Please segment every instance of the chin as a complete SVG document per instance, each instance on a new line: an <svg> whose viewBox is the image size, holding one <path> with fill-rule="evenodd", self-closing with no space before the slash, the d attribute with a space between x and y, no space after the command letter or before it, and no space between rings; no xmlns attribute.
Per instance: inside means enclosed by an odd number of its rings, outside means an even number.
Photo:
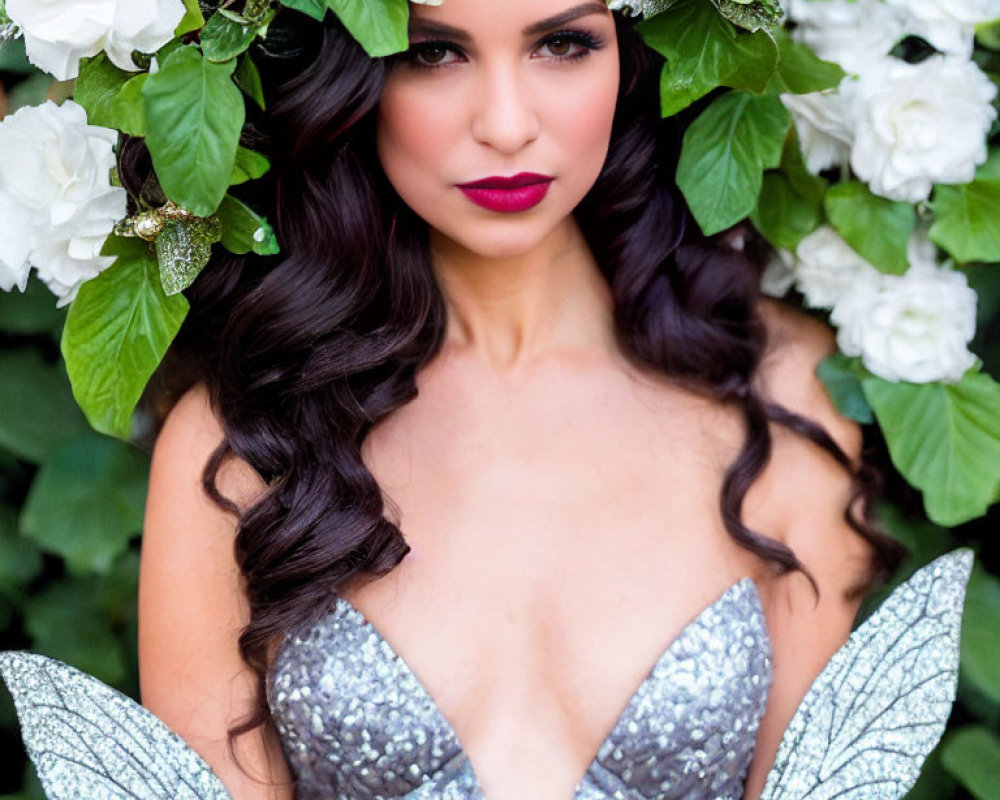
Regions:
<svg viewBox="0 0 1000 800"><path fill-rule="evenodd" d="M484 232L480 235L476 235L467 228L460 233L451 234L446 229L436 228L437 235L451 247L458 247L480 257L499 259L515 258L529 253L538 247L544 239L545 234L538 231L515 230L519 226L507 224L503 226L495 226L493 230Z"/></svg>

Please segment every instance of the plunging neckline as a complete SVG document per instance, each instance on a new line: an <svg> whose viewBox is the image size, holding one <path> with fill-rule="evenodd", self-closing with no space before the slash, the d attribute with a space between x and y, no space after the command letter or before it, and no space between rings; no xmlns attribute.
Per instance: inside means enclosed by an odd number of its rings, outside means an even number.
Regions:
<svg viewBox="0 0 1000 800"><path fill-rule="evenodd" d="M694 631L705 618L726 602L737 602L744 593L764 620L763 609L756 583L750 576L744 576L736 581L715 600L696 613L666 646L631 695L615 720L610 731L598 748L583 774L576 782L571 800L578 798L587 780L600 766L600 757L608 742L613 741L623 725L627 724L630 711L654 680L658 671L672 656L677 646ZM364 614L343 596L338 594L335 598L334 613L345 615L376 639L398 665L405 676L410 679L424 704L430 709L448 738L454 742L458 756L481 797L485 798L476 771L453 726L444 715L422 681L409 664L378 630ZM765 625L761 625L762 640L767 648L770 658L771 642Z"/></svg>

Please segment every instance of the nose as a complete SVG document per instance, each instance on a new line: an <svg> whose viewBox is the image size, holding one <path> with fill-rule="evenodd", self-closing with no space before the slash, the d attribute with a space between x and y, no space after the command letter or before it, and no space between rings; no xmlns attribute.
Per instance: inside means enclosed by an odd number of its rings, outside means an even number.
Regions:
<svg viewBox="0 0 1000 800"><path fill-rule="evenodd" d="M522 78L516 66L495 63L483 68L481 81L477 82L472 133L476 140L505 154L515 153L538 136L539 124L537 105L540 98L535 97L527 83Z"/></svg>

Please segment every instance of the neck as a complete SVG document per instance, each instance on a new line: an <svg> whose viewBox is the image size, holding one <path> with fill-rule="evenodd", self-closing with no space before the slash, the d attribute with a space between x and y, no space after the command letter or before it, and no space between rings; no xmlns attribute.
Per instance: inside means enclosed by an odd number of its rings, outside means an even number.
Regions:
<svg viewBox="0 0 1000 800"><path fill-rule="evenodd" d="M495 373L511 374L523 371L548 356L568 352L613 352L615 348L612 324L612 294L575 220L571 217L532 251L508 257L488 257L471 251L431 230L430 239L432 263L446 300L448 315L444 352L448 355L474 359L479 365Z"/></svg>

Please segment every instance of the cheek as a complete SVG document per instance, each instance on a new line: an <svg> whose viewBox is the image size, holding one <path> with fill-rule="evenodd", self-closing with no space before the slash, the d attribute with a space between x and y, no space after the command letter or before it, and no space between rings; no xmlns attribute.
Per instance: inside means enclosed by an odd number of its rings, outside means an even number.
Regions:
<svg viewBox="0 0 1000 800"><path fill-rule="evenodd" d="M577 91L552 95L547 111L548 126L556 135L567 164L583 184L592 184L599 174L607 155L617 100L618 84L617 63L614 69L604 70L598 74L599 80L590 80L581 85Z"/></svg>
<svg viewBox="0 0 1000 800"><path fill-rule="evenodd" d="M401 87L396 90L387 85L379 105L376 129L376 150L383 169L390 181L404 199L415 192L419 195L421 187L427 188L426 175L435 174L441 179L441 170L445 167L449 144L446 140L448 125L434 102L423 97L421 92L410 87ZM432 115L428 109L436 109Z"/></svg>

